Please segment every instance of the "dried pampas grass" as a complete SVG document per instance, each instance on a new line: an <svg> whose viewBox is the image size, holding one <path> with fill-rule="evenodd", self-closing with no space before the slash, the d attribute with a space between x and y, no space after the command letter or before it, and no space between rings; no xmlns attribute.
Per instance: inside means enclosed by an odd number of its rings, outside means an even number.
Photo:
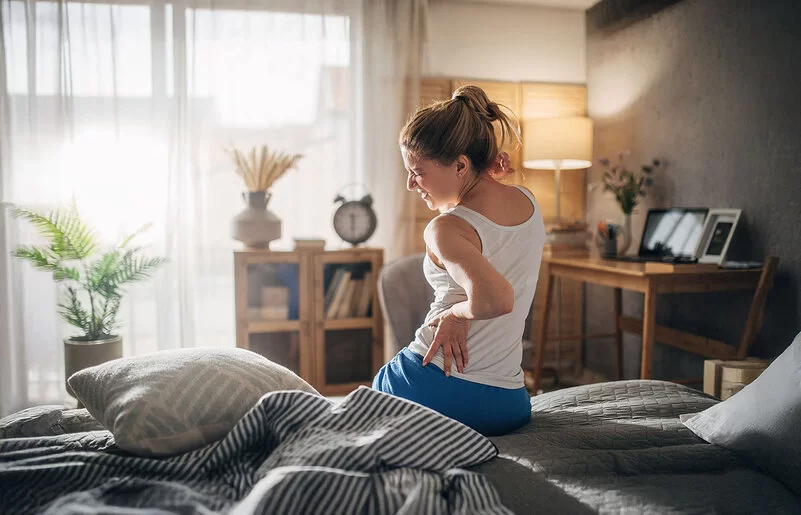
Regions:
<svg viewBox="0 0 801 515"><path fill-rule="evenodd" d="M260 147L255 146L247 153L233 147L225 151L232 157L236 167L236 173L243 178L249 191L267 191L289 168L294 168L299 159L304 157L300 154L290 155L283 152L269 151L267 144Z"/></svg>

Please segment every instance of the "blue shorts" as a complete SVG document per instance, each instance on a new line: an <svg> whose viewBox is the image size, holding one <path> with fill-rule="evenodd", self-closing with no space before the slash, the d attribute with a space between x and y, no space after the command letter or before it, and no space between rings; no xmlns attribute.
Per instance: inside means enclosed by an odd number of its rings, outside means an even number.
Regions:
<svg viewBox="0 0 801 515"><path fill-rule="evenodd" d="M439 367L430 363L423 368L421 356L404 347L393 359L381 368L373 381L373 389L407 399L428 407L462 423L487 436L495 436L508 433L526 424L530 419L531 408L529 395L524 387L517 389L508 389L481 384L454 377L447 377Z"/></svg>

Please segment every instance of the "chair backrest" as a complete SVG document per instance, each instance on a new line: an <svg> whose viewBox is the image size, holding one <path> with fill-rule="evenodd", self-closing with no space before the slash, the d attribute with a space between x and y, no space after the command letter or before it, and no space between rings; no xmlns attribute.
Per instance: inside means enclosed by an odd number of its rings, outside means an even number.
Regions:
<svg viewBox="0 0 801 515"><path fill-rule="evenodd" d="M406 345L413 341L416 329L422 324L434 298L434 291L426 281L423 271L424 252L403 257L386 264L381 268L378 279L378 295L384 317L388 321L394 340L393 355Z"/></svg>

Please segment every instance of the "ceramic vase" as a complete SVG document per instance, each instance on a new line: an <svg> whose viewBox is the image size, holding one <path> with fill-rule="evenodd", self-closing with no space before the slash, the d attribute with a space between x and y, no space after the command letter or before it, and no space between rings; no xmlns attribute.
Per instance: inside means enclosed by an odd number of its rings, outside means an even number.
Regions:
<svg viewBox="0 0 801 515"><path fill-rule="evenodd" d="M617 251L618 255L624 255L630 246L632 241L631 222L631 214L624 214L624 219L621 225L621 232L617 239L619 243Z"/></svg>
<svg viewBox="0 0 801 515"><path fill-rule="evenodd" d="M268 249L270 241L281 238L281 220L273 213L266 209L271 195L265 191L243 192L243 197L247 206L233 218L231 225L231 234L232 238L243 243L249 248Z"/></svg>

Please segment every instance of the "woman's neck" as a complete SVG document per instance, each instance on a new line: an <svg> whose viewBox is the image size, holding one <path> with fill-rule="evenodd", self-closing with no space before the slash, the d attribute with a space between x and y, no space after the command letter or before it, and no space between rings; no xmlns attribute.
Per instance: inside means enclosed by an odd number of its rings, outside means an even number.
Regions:
<svg viewBox="0 0 801 515"><path fill-rule="evenodd" d="M460 205L465 203L479 195L488 185L488 181L493 180L485 174L470 174L466 180L457 197L457 202L453 205Z"/></svg>

